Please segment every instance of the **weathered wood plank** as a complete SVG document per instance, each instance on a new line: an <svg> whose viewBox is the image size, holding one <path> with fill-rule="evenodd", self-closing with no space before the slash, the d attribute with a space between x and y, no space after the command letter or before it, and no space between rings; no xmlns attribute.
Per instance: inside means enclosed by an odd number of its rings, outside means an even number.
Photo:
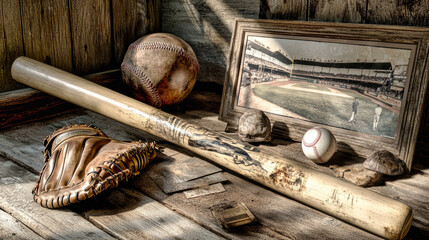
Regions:
<svg viewBox="0 0 429 240"><path fill-rule="evenodd" d="M357 239L379 239L368 233L358 229L334 218L258 186L228 173L224 173L230 184L224 184L226 192L206 196L193 199L187 199L183 193L179 193L167 195L150 179L149 174L138 175L131 184L148 196L157 200L174 210L187 217L190 218L211 230L217 232L226 238L235 239L241 239L244 235L249 239L257 239L264 235L268 238L305 239L321 239L325 238L334 239L342 239L352 236ZM212 216L209 207L216 204L231 201L243 202L255 216L259 220L260 224L256 225L244 226L240 231L231 233L223 230ZM183 158L182 154L170 156L164 162L162 159L150 165L147 169L148 173L157 168L165 162L172 161L177 155Z"/></svg>
<svg viewBox="0 0 429 240"><path fill-rule="evenodd" d="M413 192L413 195L416 194L423 196L427 195L429 191L429 174L417 171L413 171L409 174L405 175L394 180L388 181L385 184L397 187L401 189L406 189ZM429 204L429 199L428 202Z"/></svg>
<svg viewBox="0 0 429 240"><path fill-rule="evenodd" d="M69 11L68 0L61 0L59 1L55 0L41 1L43 12L42 19L43 23L42 34L42 39L48 42L42 42L42 46L48 49L47 53L50 55L45 56L44 62L70 72L73 70L72 57L72 50Z"/></svg>
<svg viewBox="0 0 429 240"><path fill-rule="evenodd" d="M44 157L42 153L44 147L42 143L44 138L55 130L62 127L73 124L82 123L91 124L98 127L109 136L114 137L119 140L131 140L158 139L142 131L118 122L90 111L76 110L78 111L68 114L66 114L58 118L46 121L29 124L16 129L12 129L4 131L0 134L0 155L6 156L12 160L28 166L33 169L33 172L38 172L42 169Z"/></svg>
<svg viewBox="0 0 429 240"><path fill-rule="evenodd" d="M118 238L125 239L223 239L194 222L169 209L158 202L148 197L137 191L125 188L121 188L106 196L103 204L96 206L91 206L91 209L83 213L86 218L109 233Z"/></svg>
<svg viewBox="0 0 429 240"><path fill-rule="evenodd" d="M191 157L188 155L180 153L172 156L165 155L164 152L158 154L158 158L164 163L154 166L148 174L151 179L166 193L172 193L195 188L200 187L205 187L211 184L227 181L226 180L222 173L221 169L205 161L203 161L197 157ZM166 148L167 151L171 151L171 148Z"/></svg>
<svg viewBox="0 0 429 240"><path fill-rule="evenodd" d="M38 235L10 215L1 210L0 211L0 239L10 239L14 240L23 239L44 239Z"/></svg>
<svg viewBox="0 0 429 240"><path fill-rule="evenodd" d="M23 124L61 115L68 111L76 108L76 106L65 102L59 99L36 90L28 88L18 90L0 93L0 130ZM82 77L97 83L106 86L106 87L120 89L118 85L122 85L119 81L121 77L121 72L117 70L84 76Z"/></svg>
<svg viewBox="0 0 429 240"><path fill-rule="evenodd" d="M24 86L18 83L11 78L10 68L14 60L19 56L24 55L24 50L22 38L21 21L21 14L20 1L12 0L5 0L0 2L0 92L14 90L14 89L23 88Z"/></svg>
<svg viewBox="0 0 429 240"><path fill-rule="evenodd" d="M181 117L187 120L192 123L198 124L200 126L212 130L210 131L219 132L225 132L225 131L227 127L227 123L218 119L218 114L212 112L197 110L194 111L186 111L186 112L182 114L178 114L180 118Z"/></svg>
<svg viewBox="0 0 429 240"><path fill-rule="evenodd" d="M62 0L58 1L52 0L23 0L22 8L23 36L26 56L33 58L67 71L72 71L72 54L70 24L68 2L67 0Z"/></svg>
<svg viewBox="0 0 429 240"><path fill-rule="evenodd" d="M259 18L266 19L275 19L296 20L307 20L307 6L308 0L261 0L261 2Z"/></svg>
<svg viewBox="0 0 429 240"><path fill-rule="evenodd" d="M117 1L112 1L112 8L113 20L112 22L113 26L114 50L115 64L119 66L122 60L129 45L144 34L146 30L144 22L144 17L146 16L145 9L145 1L135 0L130 1L124 0L119 0Z"/></svg>
<svg viewBox="0 0 429 240"><path fill-rule="evenodd" d="M412 227L408 235L412 236L420 234L426 235L426 239L429 234L429 210L427 207L428 202L427 199L427 190L425 195L416 194L405 185L403 186L397 186L390 184L385 185L387 186L379 186L371 187L370 190L371 190L390 197L407 204L412 207L414 215L414 219L412 223ZM412 239L425 239L423 238L409 238Z"/></svg>
<svg viewBox="0 0 429 240"><path fill-rule="evenodd" d="M229 54L229 46L230 40L235 23L235 18L239 17L248 18L258 18L260 1L258 0L249 0L245 1L227 0L197 1L187 0L182 0L178 1L162 1L162 17L161 22L163 31L174 34L189 43L195 52L201 68L198 77L198 81L223 83L226 66L226 60Z"/></svg>
<svg viewBox="0 0 429 240"><path fill-rule="evenodd" d="M170 195L164 194L151 180L145 173L132 181L132 185L147 195L160 201L165 205L183 215L226 238L239 239L245 236L251 239L270 238L282 238L311 239L319 236L333 238L347 238L347 234L354 237L357 233L358 238L367 238L356 229L342 222L267 190L228 174L231 184L225 184L226 192L195 199L186 199L182 193ZM235 233L227 233L218 226L215 220L211 218L208 207L220 201L242 201L245 197L245 203L260 221L262 225L254 225L247 227ZM2 135L14 140L13 147L23 145L31 145L39 141L31 138L34 134L40 136L40 141L55 128L63 126L55 121L46 121L40 123L3 132ZM101 127L109 136L132 140L133 136L139 135L135 129L125 130L121 127L115 127L109 120L92 113L86 113L92 117L76 117L73 123L80 120L91 119L101 123ZM415 228L425 226L428 215L425 204L418 203L418 198L423 202L425 197L420 197L411 193L404 186L403 194L408 196L404 202L411 205L417 214L411 233ZM293 155L300 152L299 143L273 141L273 146L267 146L273 149L283 149ZM31 161L37 161L33 156L40 156L40 163L42 159L41 148L37 150L25 150L21 151L22 156L32 157ZM167 148L164 155L173 157L181 152L178 148L170 148L170 144L165 144ZM420 167L421 174L426 174L428 168ZM327 229L331 229L324 235L320 231ZM37 133L41 127L45 133L41 134ZM417 180L421 182L424 177L419 175ZM0 146L2 152L9 147ZM405 182L411 184L411 178L407 178ZM326 166L317 165L317 167L326 168ZM10 182L15 179L5 179ZM1 138L0 143L6 142ZM21 177L26 174L18 173ZM48 130L45 125L50 125ZM337 231L344 235L338 235ZM21 130L30 127L25 131Z"/></svg>
<svg viewBox="0 0 429 240"><path fill-rule="evenodd" d="M161 13L161 0L120 0L116 1L112 1L112 13L113 35L115 64L119 66L129 45L136 40L146 34L160 31L161 27L160 23Z"/></svg>
<svg viewBox="0 0 429 240"><path fill-rule="evenodd" d="M113 58L113 50L111 34L111 21L110 0L86 1L71 0L69 3L70 5L71 28L72 38L72 49L73 63L77 74L84 74L106 70L110 65Z"/></svg>
<svg viewBox="0 0 429 240"><path fill-rule="evenodd" d="M368 10L367 23L382 24L404 25L421 26L429 26L429 17L428 13L429 9L429 1L427 0L408 1L388 0L368 0Z"/></svg>
<svg viewBox="0 0 429 240"><path fill-rule="evenodd" d="M366 16L366 0L353 0L349 1L339 0L310 0L308 7L308 20L315 21L345 22L352 23L364 23Z"/></svg>
<svg viewBox="0 0 429 240"><path fill-rule="evenodd" d="M139 238L150 239L222 239L215 234L195 223L170 210L161 204L145 196L141 193L130 189L123 189L105 193L102 198L91 199L71 209L89 209L83 213L88 219L114 236L123 239L135 239ZM35 183L37 177L13 163L0 158L0 190L5 196L0 198L0 207L17 217L21 221L45 238L66 239L106 238L101 234L91 232L93 225L89 223L84 229L81 223L87 221L74 214L70 219L69 210L52 210L40 207L32 200L31 189ZM71 225L71 221L75 222L72 228L64 228L65 223ZM57 226L48 227L53 224L53 220L58 220ZM74 231L81 231L76 235ZM61 217L66 220L59 221ZM14 198L23 199L18 201ZM16 213L18 210L23 213ZM42 220L42 215L46 215ZM13 204L8 202L17 202Z"/></svg>
<svg viewBox="0 0 429 240"><path fill-rule="evenodd" d="M121 0L117 1L112 1L113 28L114 48L115 64L120 65L127 49L129 45L137 39L139 35L136 32L140 29L145 27L143 26L139 26L138 23L139 15L144 14L143 9L138 8L137 1L132 1ZM140 32L144 32L144 28L143 31L141 29Z"/></svg>
<svg viewBox="0 0 429 240"><path fill-rule="evenodd" d="M146 14L144 17L146 28L147 33L152 33L161 31L161 12L162 0L143 0L146 6Z"/></svg>
<svg viewBox="0 0 429 240"><path fill-rule="evenodd" d="M0 167L1 171L0 186L0 208L11 215L44 238L55 239L112 239L112 237L99 229L82 217L67 209L57 210L53 210L41 207L34 202L31 192L37 179L36 175L24 170L14 171L19 167L0 157Z"/></svg>
<svg viewBox="0 0 429 240"><path fill-rule="evenodd" d="M415 215L415 219L413 223L413 227L408 235L413 236L420 236L419 230L421 230L427 234L429 231L429 213L427 210L427 203L426 199L429 191L429 171L426 166L418 165L416 169L409 174L397 177L387 178L386 179L385 185L372 187L370 189L382 194L406 203L412 207ZM339 166L362 162L364 161L364 159L339 152L335 153L332 159L326 164L319 165L307 159L302 152L301 149L300 143L287 141L275 138L271 143L273 145L260 145L262 149L277 153L288 158L292 158L307 165L310 168L315 169L331 176L335 176L334 172L326 166L334 165Z"/></svg>
<svg viewBox="0 0 429 240"><path fill-rule="evenodd" d="M65 102L36 90L28 88L18 90L2 93L0 95L0 129L4 129L39 120L64 114L68 110L75 109L77 106Z"/></svg>
<svg viewBox="0 0 429 240"><path fill-rule="evenodd" d="M42 47L42 42L45 41L42 37L42 16L41 12L42 12L41 2L39 1L23 0L22 13L22 26L24 45L26 56L37 59L37 60L41 61L45 60L44 55L44 51L48 51Z"/></svg>
<svg viewBox="0 0 429 240"><path fill-rule="evenodd" d="M34 174L29 173L29 171L25 170L23 167L19 166L8 159L2 156L0 156L0 185L6 185L16 183L21 183L34 182L34 184L38 177ZM29 193L31 196L31 191Z"/></svg>
<svg viewBox="0 0 429 240"><path fill-rule="evenodd" d="M256 224L245 226L230 232L224 230L218 224L208 208L219 202L215 201L209 203L203 198L191 199L187 199L183 193L179 193L171 195L167 195L159 188L156 185L148 176L140 175L131 184L145 194L159 201L173 210L184 216L193 220L211 231L216 232L223 237L229 239L267 239L294 239L288 235L285 236L276 232L269 227L266 227ZM215 195L213 195L211 199L212 201L214 196L217 199ZM140 181L146 181L143 183ZM230 194L227 191L226 194Z"/></svg>

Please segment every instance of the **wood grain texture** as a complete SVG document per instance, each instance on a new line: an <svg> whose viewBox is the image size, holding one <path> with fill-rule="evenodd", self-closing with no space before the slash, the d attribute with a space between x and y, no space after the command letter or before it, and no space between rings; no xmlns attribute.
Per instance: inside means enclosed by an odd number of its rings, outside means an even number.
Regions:
<svg viewBox="0 0 429 240"><path fill-rule="evenodd" d="M341 0L310 0L308 8L308 20L313 21L323 21L336 22L359 23L364 23L366 16L366 0L351 0L347 1Z"/></svg>
<svg viewBox="0 0 429 240"><path fill-rule="evenodd" d="M164 160L171 161L177 154L193 156L190 152L174 145L161 142L165 149L162 157L150 165L142 174L131 180L129 184L125 183L120 188L136 188L151 198L160 202L165 206L201 225L207 229L229 239L320 239L324 238L335 239L346 239L353 235L357 238L377 239L376 237L353 227L337 219L333 218L293 201L231 174L227 174L230 183L225 185L226 192L198 199L186 199L183 193L167 195L149 178L149 173L156 164L162 164ZM415 194L416 188L424 193L429 185L428 170L424 165L408 175L398 178L390 179L386 186L375 187L382 194L406 203L413 208L415 215L412 228L405 239L426 239L429 233L424 231L429 228L426 194ZM243 228L235 232L225 232L211 216L208 207L221 201L243 201L257 217L260 223ZM1 132L0 135L17 136L16 141L27 145L23 158L30 159L34 162L43 160L33 158L37 155L42 156L40 151L41 139L37 137L33 138L28 136L44 136L49 130L62 126L62 117L55 120L44 121ZM305 163L311 163L300 151L300 144L277 139L269 145L260 146L284 156ZM122 124L102 118L95 124L101 124L102 130L108 132L109 136L126 140L136 131L122 130ZM22 178L27 177L23 182L35 182L34 177L29 179L29 173L8 160L8 166L16 165L12 168L2 165L0 172L0 182L9 182L13 179L9 173L15 173ZM99 209L106 202L104 196L82 203L86 209ZM96 119L101 116L85 111L83 115L89 114L89 117L75 117L76 122L83 122L87 119ZM313 164L308 167L329 170L326 166ZM197 115L193 111L189 118L198 121ZM344 155L336 160L342 164L346 159ZM200 113L202 118L212 113ZM239 138L234 134L229 134L229 136ZM349 159L351 164L357 159ZM2 144L1 149L6 149ZM34 148L34 152L28 150ZM0 144L5 140L1 139ZM108 198L113 199L114 195Z"/></svg>
<svg viewBox="0 0 429 240"><path fill-rule="evenodd" d="M3 176L0 179L0 190L2 193L0 196L0 208L4 211L11 215L19 221L45 239L113 239L111 236L96 227L87 220L68 209L63 209L60 211L53 211L49 209L41 207L34 202L31 192L35 182L37 180L37 176L25 170L14 171L17 167L0 157L0 167ZM7 173L6 177L3 173Z"/></svg>
<svg viewBox="0 0 429 240"><path fill-rule="evenodd" d="M415 0L411 1L403 0L368 0L368 14L367 21L368 23L381 24L407 25L418 26L429 26L429 17L428 13L429 9L429 0Z"/></svg>
<svg viewBox="0 0 429 240"><path fill-rule="evenodd" d="M150 198L135 190L127 189L116 190L107 192L98 197L73 206L69 209L53 210L41 207L32 200L31 189L35 184L37 176L21 168L15 164L0 157L0 189L4 195L0 197L0 208L4 209L44 238L65 239L112 239L104 230L116 238L123 239L223 239L198 224L178 214ZM38 144L27 146L27 150L20 156L13 154L8 157L16 157L25 164L30 164L24 159L30 156L36 156L35 152L40 152ZM116 138L129 137L131 133L116 123L119 129L109 128L98 122L98 126L102 126L110 133L115 132L123 135L114 134ZM75 213L70 210L82 211L81 212L90 222ZM34 171L41 170L35 165L26 165ZM33 127L34 133L39 134L41 130ZM52 126L43 125L44 130L52 128ZM28 141L37 143L33 138ZM91 222L102 229L96 228ZM16 234L18 230L10 231ZM3 234L9 234L9 230ZM0 223L1 230L3 223ZM43 154L38 154L41 158Z"/></svg>
<svg viewBox="0 0 429 240"><path fill-rule="evenodd" d="M161 12L162 0L139 0L139 1L141 5L145 4L146 11L144 17L142 16L141 20L143 20L146 27L146 32L148 33L152 33L161 31L161 20L162 22L161 16Z"/></svg>
<svg viewBox="0 0 429 240"><path fill-rule="evenodd" d="M22 10L23 34L24 43L26 56L33 58L67 71L72 71L72 51L68 0L62 0L58 1L52 0L23 0Z"/></svg>
<svg viewBox="0 0 429 240"><path fill-rule="evenodd" d="M69 0L70 8L72 43L72 50L73 62L76 74L86 74L99 71L106 70L113 61L113 51L111 33L111 25L110 4L110 0L83 1L74 0Z"/></svg>
<svg viewBox="0 0 429 240"><path fill-rule="evenodd" d="M170 151L169 155L161 156L159 160L149 165L147 170L149 174L144 174L137 176L135 180L131 182L132 186L141 191L150 197L155 199L168 206L179 213L199 223L208 229L217 232L227 239L242 239L245 233L247 239L340 239L345 239L352 235L354 239L379 239L378 237L361 230L353 227L339 220L277 194L262 187L253 184L230 173L223 174L230 181L224 185L226 192L216 194L193 199L187 199L183 193L179 193L166 195L151 179L149 175L156 169L162 168L163 165L173 161L180 161L189 157L193 154ZM255 224L248 226L243 226L239 231L233 232L225 232L210 214L210 207L219 203L233 201L242 202L246 205L259 221L259 224ZM174 146L166 145L167 148L174 148Z"/></svg>
<svg viewBox="0 0 429 240"><path fill-rule="evenodd" d="M261 0L260 11L259 18L264 19L274 19L297 20L307 20L307 13L308 5L307 7L308 0Z"/></svg>
<svg viewBox="0 0 429 240"><path fill-rule="evenodd" d="M91 206L91 209L83 212L83 215L95 224L119 239L224 239L220 237L191 220L171 210L160 203L144 195L138 191L130 189L122 188L106 196L102 204L97 204L97 206Z"/></svg>
<svg viewBox="0 0 429 240"><path fill-rule="evenodd" d="M0 93L0 130L36 121L38 121L52 117L61 115L70 110L76 109L76 106L65 102L59 99L30 88L26 88L18 90ZM118 89L124 88L120 81L121 77L121 72L118 70L113 70L111 71L83 76L87 79L102 85Z"/></svg>
<svg viewBox="0 0 429 240"><path fill-rule="evenodd" d="M162 17L161 22L163 32L171 33L185 40L193 49L201 66L198 81L223 83L226 66L226 60L228 56L229 45L235 22L235 18L239 17L252 18L258 18L260 1L258 0L242 0L238 1L234 0L221 0L203 1L182 0L178 1L162 1Z"/></svg>
<svg viewBox="0 0 429 240"><path fill-rule="evenodd" d="M6 156L15 162L20 162L27 166L35 173L39 173L44 164L44 157L42 153L44 148L43 143L43 139L57 129L71 124L82 123L90 124L98 127L109 136L115 136L119 140L128 141L139 140L143 140L147 138L158 140L160 138L155 138L142 131L115 121L90 111L78 111L67 114L64 114L57 118L48 120L43 122L36 122L24 125L16 129L12 129L4 130L0 136L0 156Z"/></svg>
<svg viewBox="0 0 429 240"><path fill-rule="evenodd" d="M0 91L7 91L25 87L12 79L10 72L10 68L14 60L18 57L24 54L24 49L22 37L21 20L20 1L12 0L5 0L0 2Z"/></svg>
<svg viewBox="0 0 429 240"><path fill-rule="evenodd" d="M429 170L426 166L424 169L415 169L404 178L388 181L386 182L386 186L381 186L371 187L370 189L381 194L390 196L395 199L402 202L406 202L413 208L415 216L413 223L414 230L409 234L410 236L417 235L416 237L409 239L424 239L428 237L418 236L424 234L429 235L429 209L421 206L427 206L427 196L429 189Z"/></svg>
<svg viewBox="0 0 429 240"><path fill-rule="evenodd" d="M65 103L65 102L36 90L28 88L17 90L3 93L0 93L0 129L4 129L39 120L56 116L61 115L70 110L76 108L71 104Z"/></svg>
<svg viewBox="0 0 429 240"><path fill-rule="evenodd" d="M28 239L40 240L44 238L42 238L20 222L14 218L10 215L1 210L0 211L0 239L9 239L11 240Z"/></svg>
<svg viewBox="0 0 429 240"><path fill-rule="evenodd" d="M147 18L147 0L134 0L130 1L126 0L119 0L117 1L112 1L112 12L113 36L115 64L119 66L122 60L129 45L147 32L147 28L145 19Z"/></svg>

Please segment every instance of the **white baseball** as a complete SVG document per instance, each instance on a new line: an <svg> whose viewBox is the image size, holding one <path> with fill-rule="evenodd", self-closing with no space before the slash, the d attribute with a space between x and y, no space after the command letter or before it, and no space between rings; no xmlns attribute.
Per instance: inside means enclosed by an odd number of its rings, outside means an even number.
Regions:
<svg viewBox="0 0 429 240"><path fill-rule="evenodd" d="M308 158L317 163L326 163L333 155L337 149L337 145L336 140L333 134L327 129L318 127L314 127L307 131L304 135L301 143L303 152Z"/></svg>

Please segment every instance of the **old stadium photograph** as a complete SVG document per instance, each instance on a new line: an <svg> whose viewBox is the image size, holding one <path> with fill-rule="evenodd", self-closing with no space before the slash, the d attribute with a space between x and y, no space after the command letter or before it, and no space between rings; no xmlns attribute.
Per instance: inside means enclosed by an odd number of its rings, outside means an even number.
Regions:
<svg viewBox="0 0 429 240"><path fill-rule="evenodd" d="M257 109L270 113L330 126L378 136L394 138L397 131L397 127L406 85L411 49L406 46L398 46L392 47L368 45L364 43L340 43L301 39L293 39L270 36L254 36L247 36L240 78L237 105L241 107Z"/></svg>

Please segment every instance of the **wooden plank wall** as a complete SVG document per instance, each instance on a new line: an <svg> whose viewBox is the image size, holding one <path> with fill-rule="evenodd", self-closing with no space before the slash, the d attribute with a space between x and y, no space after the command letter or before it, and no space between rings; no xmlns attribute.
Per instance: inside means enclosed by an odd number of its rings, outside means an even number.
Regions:
<svg viewBox="0 0 429 240"><path fill-rule="evenodd" d="M129 44L138 38L148 33L160 31L160 12L161 0L93 0L89 1L69 0L0 0L0 92L23 88L11 78L10 69L12 62L19 56L24 55L80 75L97 72L118 67Z"/></svg>
<svg viewBox="0 0 429 240"><path fill-rule="evenodd" d="M351 0L347 1L341 0L261 0L261 9L259 17L266 19L278 19L315 21L338 22L352 23L375 24L404 25L429 27L429 0ZM417 145L415 162L429 161L429 144L426 143L429 141L429 92L427 92L425 98L425 103L419 135L419 140Z"/></svg>
<svg viewBox="0 0 429 240"><path fill-rule="evenodd" d="M276 19L299 20L336 22L378 24L403 25L422 26L429 26L429 0L351 0L347 1L341 0L261 0L261 5L260 18L267 19Z"/></svg>
<svg viewBox="0 0 429 240"><path fill-rule="evenodd" d="M200 71L198 75L198 81L215 82L219 84L223 84L226 68L226 64L229 54L229 44L235 24L235 18L258 18L259 10L260 0L214 0L206 1L184 0L163 0L161 9L162 17L162 31L176 35L186 41L193 49L197 57L200 64Z"/></svg>

